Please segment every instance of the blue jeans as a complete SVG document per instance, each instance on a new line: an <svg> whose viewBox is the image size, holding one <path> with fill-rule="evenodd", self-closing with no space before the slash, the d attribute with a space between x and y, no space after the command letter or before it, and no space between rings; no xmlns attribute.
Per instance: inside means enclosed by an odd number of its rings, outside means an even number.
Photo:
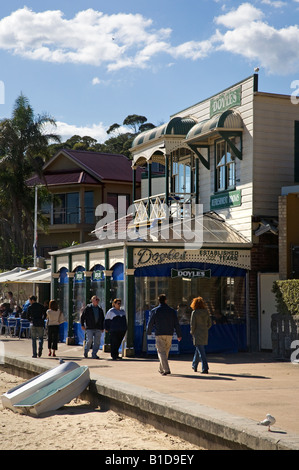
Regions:
<svg viewBox="0 0 299 470"><path fill-rule="evenodd" d="M206 356L205 347L204 345L196 345L193 359L192 364L192 368L196 370L198 366L199 361L203 362L202 363L202 371L207 371L208 369L208 365Z"/></svg>
<svg viewBox="0 0 299 470"><path fill-rule="evenodd" d="M37 355L37 337L39 340L39 344L38 349L39 355L41 355L43 347L43 343L44 327L40 327L34 326L32 324L31 328L32 348L33 352L33 356L36 357Z"/></svg>
<svg viewBox="0 0 299 470"><path fill-rule="evenodd" d="M92 356L94 359L97 355L98 350L99 350L102 332L101 330L97 329L86 329L86 340L85 345L84 354L87 358L88 352L93 342L92 354Z"/></svg>

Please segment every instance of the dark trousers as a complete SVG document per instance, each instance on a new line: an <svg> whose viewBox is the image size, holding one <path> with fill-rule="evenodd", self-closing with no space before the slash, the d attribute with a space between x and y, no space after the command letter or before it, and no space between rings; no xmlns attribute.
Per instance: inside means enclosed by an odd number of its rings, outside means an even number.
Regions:
<svg viewBox="0 0 299 470"><path fill-rule="evenodd" d="M59 336L59 325L52 325L48 326L48 347L49 351L51 349L56 350L59 348L57 347Z"/></svg>
<svg viewBox="0 0 299 470"><path fill-rule="evenodd" d="M110 331L110 339L111 351L111 355L112 359L116 359L118 357L118 353L120 346L125 334L125 331Z"/></svg>

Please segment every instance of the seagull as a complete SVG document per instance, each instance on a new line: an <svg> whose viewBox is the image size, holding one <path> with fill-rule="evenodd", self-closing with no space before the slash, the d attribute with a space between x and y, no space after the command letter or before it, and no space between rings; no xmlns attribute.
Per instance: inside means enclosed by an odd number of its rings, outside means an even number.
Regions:
<svg viewBox="0 0 299 470"><path fill-rule="evenodd" d="M273 426L276 421L276 419L272 416L269 414L267 414L265 419L257 424L260 424L258 425L268 426L268 431L272 431L270 429L270 427L272 424Z"/></svg>

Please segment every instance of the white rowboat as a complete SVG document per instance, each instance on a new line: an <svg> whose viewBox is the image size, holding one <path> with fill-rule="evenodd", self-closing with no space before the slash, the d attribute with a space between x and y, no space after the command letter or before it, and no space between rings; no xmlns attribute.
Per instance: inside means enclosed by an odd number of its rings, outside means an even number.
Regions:
<svg viewBox="0 0 299 470"><path fill-rule="evenodd" d="M64 383L65 393L64 392L65 399L60 392L60 394L63 402L61 406L80 394L88 384L90 379L89 376L89 370L85 371L76 363L71 361L62 364L27 381L11 389L2 395L2 401L3 407L12 409L14 411L32 412L36 415L37 413L31 410L31 406L28 406L29 402L34 398L36 402L37 393L41 399L42 394L46 399L45 390L49 395L49 388L52 384L56 384L52 388L52 400L47 400L48 406L53 410L51 402L55 403L56 401L53 396L55 388L61 384L59 380L70 373L77 370L79 371L71 380L71 376L68 377L68 387ZM86 382L85 387L77 395L73 396L72 395L77 392L78 381L82 385L78 388L81 389ZM27 399L29 401L22 411L21 407L18 404L26 402ZM72 386L72 382L76 382L76 385ZM35 409L41 409L40 405ZM81 380L76 380L81 376ZM68 400L70 394L72 397Z"/></svg>

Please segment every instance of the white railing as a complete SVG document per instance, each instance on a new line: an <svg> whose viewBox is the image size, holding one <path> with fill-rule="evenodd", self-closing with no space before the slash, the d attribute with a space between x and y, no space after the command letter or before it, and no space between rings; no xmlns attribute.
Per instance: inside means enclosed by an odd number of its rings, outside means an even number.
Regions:
<svg viewBox="0 0 299 470"><path fill-rule="evenodd" d="M192 203L194 203L194 194L192 193L187 194L183 193L169 193L168 200L166 202L166 195L163 193L146 198L135 200L134 203L135 211L134 224L137 224L147 222L151 222L157 219L164 219L170 217L174 219L180 219L192 216Z"/></svg>

